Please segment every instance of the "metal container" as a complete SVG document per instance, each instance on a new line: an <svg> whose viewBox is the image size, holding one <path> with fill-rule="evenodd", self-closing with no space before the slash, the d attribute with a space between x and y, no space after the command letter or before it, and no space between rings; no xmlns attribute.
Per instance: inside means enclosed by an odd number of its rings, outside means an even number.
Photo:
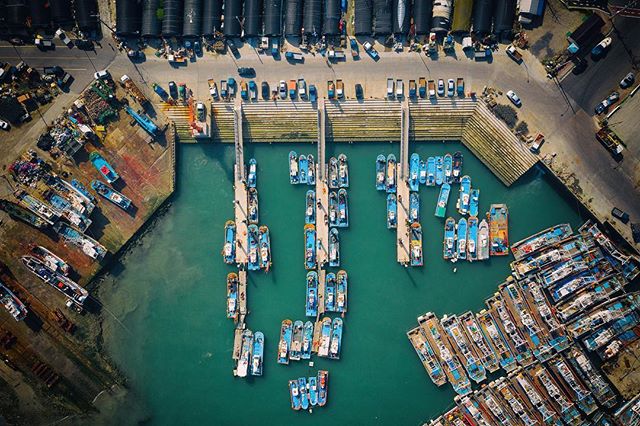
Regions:
<svg viewBox="0 0 640 426"><path fill-rule="evenodd" d="M410 0L394 0L393 5L393 33L396 34L406 35L409 31L411 10L410 5Z"/></svg>
<svg viewBox="0 0 640 426"><path fill-rule="evenodd" d="M494 20L494 34L499 36L508 35L513 31L513 22L515 18L516 0L496 0Z"/></svg>
<svg viewBox="0 0 640 426"><path fill-rule="evenodd" d="M285 34L287 36L299 36L301 32L303 16L303 0L287 0L286 7ZM265 34L267 33L265 23Z"/></svg>
<svg viewBox="0 0 640 426"><path fill-rule="evenodd" d="M49 5L47 0L31 0L29 3L29 13L31 20L31 26L34 28L45 28L51 26L51 18Z"/></svg>
<svg viewBox="0 0 640 426"><path fill-rule="evenodd" d="M479 36L483 36L487 34L491 31L491 23L493 15L494 5L494 0L475 0L473 12L473 32Z"/></svg>
<svg viewBox="0 0 640 426"><path fill-rule="evenodd" d="M51 13L51 18L55 27L66 27L72 24L73 20L72 13L70 13L71 9L71 0L49 0L49 4Z"/></svg>
<svg viewBox="0 0 640 426"><path fill-rule="evenodd" d="M451 32L468 32L470 29L473 10L473 0L455 0L455 2L451 24Z"/></svg>
<svg viewBox="0 0 640 426"><path fill-rule="evenodd" d="M8 28L10 33L16 33L25 28L28 14L29 10L26 4L26 0L6 0L5 4L6 12L6 25Z"/></svg>
<svg viewBox="0 0 640 426"><path fill-rule="evenodd" d="M438 33L446 33L450 31L451 25L452 2L449 0L434 0L432 12L432 26L431 31Z"/></svg>

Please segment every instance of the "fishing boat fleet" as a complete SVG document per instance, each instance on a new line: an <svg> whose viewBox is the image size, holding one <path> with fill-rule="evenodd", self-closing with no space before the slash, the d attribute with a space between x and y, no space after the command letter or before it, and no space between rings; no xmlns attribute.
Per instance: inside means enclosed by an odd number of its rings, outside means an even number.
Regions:
<svg viewBox="0 0 640 426"><path fill-rule="evenodd" d="M249 329L245 329L242 333L241 338L241 347L240 354L234 373L237 377L258 376L262 376L263 372L264 336L262 332L258 331L254 333Z"/></svg>
<svg viewBox="0 0 640 426"><path fill-rule="evenodd" d="M291 408L296 411L303 410L307 410L311 411L315 406L323 406L327 403L328 389L328 379L329 373L325 370L319 370L317 374L311 377L301 377L297 379L289 380L289 390L291 402Z"/></svg>
<svg viewBox="0 0 640 426"><path fill-rule="evenodd" d="M307 155L303 154L298 155L294 150L289 153L289 176L291 184L305 184L310 186L314 186L316 182L316 166L314 157L311 153Z"/></svg>
<svg viewBox="0 0 640 426"><path fill-rule="evenodd" d="M288 319L282 320L280 331L280 337L277 350L277 360L278 364L288 365L290 361L310 360L313 354L317 354L319 357L331 359L340 359L340 355L342 344L343 320L339 316L332 319L329 317L324 317L320 320L315 322L308 320L305 323L301 320L292 321Z"/></svg>
<svg viewBox="0 0 640 426"><path fill-rule="evenodd" d="M436 425L582 424L585 418L602 417L601 408L609 409L618 404L619 398L594 361L594 356L602 361L613 358L623 348L640 337L635 331L640 323L640 293L625 293L624 286L640 274L640 259L622 252L594 223L586 222L576 235L567 223L554 226L513 244L511 250L515 259L511 264L512 273L486 301L486 308L477 313L467 312L461 315L445 315L440 319L432 312L418 316L418 326L407 332L408 338L431 380L439 387L449 381L456 392L455 407L429 424ZM474 391L473 384L484 383L488 374L500 370L507 374Z"/></svg>

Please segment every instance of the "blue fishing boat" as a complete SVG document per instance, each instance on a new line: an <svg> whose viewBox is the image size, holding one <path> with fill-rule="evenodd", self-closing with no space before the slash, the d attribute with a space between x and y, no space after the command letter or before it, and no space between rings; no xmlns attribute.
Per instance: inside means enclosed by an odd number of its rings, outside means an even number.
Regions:
<svg viewBox="0 0 640 426"><path fill-rule="evenodd" d="M434 186L436 181L435 182L436 170L436 165L435 158L433 157L428 157L427 164L427 170L426 185L429 186Z"/></svg>
<svg viewBox="0 0 640 426"><path fill-rule="evenodd" d="M290 151L289 156L289 162L290 184L299 184L299 173L298 156L295 151Z"/></svg>
<svg viewBox="0 0 640 426"><path fill-rule="evenodd" d="M316 271L308 271L306 279L306 316L312 317L316 317L318 313L318 276Z"/></svg>
<svg viewBox="0 0 640 426"><path fill-rule="evenodd" d="M333 319L332 328L329 356L332 359L339 359L340 357L341 345L343 322L341 318L337 317Z"/></svg>
<svg viewBox="0 0 640 426"><path fill-rule="evenodd" d="M222 253L225 264L232 264L235 262L236 228L234 221L228 220L225 224L225 240Z"/></svg>
<svg viewBox="0 0 640 426"><path fill-rule="evenodd" d="M380 191L385 190L386 174L386 159L384 155L381 154L377 156L376 163L376 189Z"/></svg>
<svg viewBox="0 0 640 426"><path fill-rule="evenodd" d="M411 266L423 266L422 238L422 231L420 223L412 223L410 233L410 260Z"/></svg>
<svg viewBox="0 0 640 426"><path fill-rule="evenodd" d="M61 236L63 240L67 243L74 245L83 251L85 254L93 259L99 260L103 258L107 252L107 249L95 240L69 225L60 221L55 224L53 228L56 233Z"/></svg>
<svg viewBox="0 0 640 426"><path fill-rule="evenodd" d="M435 159L435 165L436 169L435 174L435 182L437 186L441 185L444 181L444 174L443 157L441 156L436 156Z"/></svg>
<svg viewBox="0 0 640 426"><path fill-rule="evenodd" d="M298 382L295 380L289 380L289 385L291 401L291 405L294 410L300 410L301 406L301 402L300 395L298 387Z"/></svg>
<svg viewBox="0 0 640 426"><path fill-rule="evenodd" d="M57 255L46 248L42 246L31 246L30 253L35 257L46 265L50 269L54 272L60 273L65 276L68 276L71 268L69 264Z"/></svg>
<svg viewBox="0 0 640 426"><path fill-rule="evenodd" d="M323 406L327 403L328 389L328 379L329 373L325 370L318 370L318 390L319 388L318 397L318 406Z"/></svg>
<svg viewBox="0 0 640 426"><path fill-rule="evenodd" d="M453 158L452 171L452 179L453 183L459 183L462 175L463 154L458 151L453 154L452 160Z"/></svg>
<svg viewBox="0 0 640 426"><path fill-rule="evenodd" d="M467 235L467 222L465 218L460 218L458 222L457 231L457 250L456 257L463 260L466 259Z"/></svg>
<svg viewBox="0 0 640 426"><path fill-rule="evenodd" d="M71 185L74 189L87 198L90 202L95 203L96 199L88 190L82 183L75 179L71 179Z"/></svg>
<svg viewBox="0 0 640 426"><path fill-rule="evenodd" d="M322 320L321 325L320 340L318 348L318 356L322 357L326 357L329 355L329 351L331 339L331 335L332 323L330 318L324 317Z"/></svg>
<svg viewBox="0 0 640 426"><path fill-rule="evenodd" d="M338 168L339 188L349 188L349 175L347 157L345 154L340 154L338 157Z"/></svg>
<svg viewBox="0 0 640 426"><path fill-rule="evenodd" d="M417 153L413 153L410 158L409 171L409 185L410 191L416 192L419 188L419 180L420 162L420 158Z"/></svg>
<svg viewBox="0 0 640 426"><path fill-rule="evenodd" d="M131 200L119 192L111 188L102 182L98 180L91 181L91 187L100 195L106 199L126 211L131 205Z"/></svg>
<svg viewBox="0 0 640 426"><path fill-rule="evenodd" d="M257 162L254 157L249 160L249 169L247 179L247 183L248 187L253 188L257 187Z"/></svg>
<svg viewBox="0 0 640 426"><path fill-rule="evenodd" d="M249 363L251 358L253 354L252 350L253 342L253 334L251 330L245 329L242 336L242 343L240 357L238 361L236 369L236 373L238 377L246 377L249 372L250 367Z"/></svg>
<svg viewBox="0 0 640 426"><path fill-rule="evenodd" d="M305 321L303 329L303 336L301 354L301 359L310 359L312 354L313 342L314 324L310 321Z"/></svg>
<svg viewBox="0 0 640 426"><path fill-rule="evenodd" d="M88 296L88 291L69 278L52 270L43 262L32 256L22 256L21 260L26 268L41 280L63 294L67 298L69 303L74 306L79 312Z"/></svg>
<svg viewBox="0 0 640 426"><path fill-rule="evenodd" d="M232 272L227 275L227 318L237 318L238 312L238 274Z"/></svg>
<svg viewBox="0 0 640 426"><path fill-rule="evenodd" d="M348 200L347 193L346 189L342 188L338 192L338 215L337 226L340 227L345 227L345 228L349 226L348 209Z"/></svg>
<svg viewBox="0 0 640 426"><path fill-rule="evenodd" d="M270 247L270 236L268 227L265 225L259 227L259 238L260 260L260 268L268 272L272 264L271 252Z"/></svg>
<svg viewBox="0 0 640 426"><path fill-rule="evenodd" d="M286 319L282 321L280 334L280 338L278 346L278 351L277 362L280 364L285 364L285 365L289 363L289 353L291 345L292 333L292 320Z"/></svg>
<svg viewBox="0 0 640 426"><path fill-rule="evenodd" d="M461 215L465 215L469 212L470 198L471 184L471 180L469 176L466 175L461 178L460 187L459 198L457 204L458 211Z"/></svg>
<svg viewBox="0 0 640 426"><path fill-rule="evenodd" d="M450 343L453 347L471 379L478 383L482 382L486 377L486 371L483 364L477 358L465 333L456 315L445 315L441 320L441 325L446 333Z"/></svg>
<svg viewBox="0 0 640 426"><path fill-rule="evenodd" d="M425 185L427 181L427 164L424 160L420 160L419 167L419 184Z"/></svg>
<svg viewBox="0 0 640 426"><path fill-rule="evenodd" d="M324 302L325 304L325 310L328 312L336 312L336 292L337 288L336 275L332 272L326 273L325 294Z"/></svg>
<svg viewBox="0 0 640 426"><path fill-rule="evenodd" d="M346 271L340 270L337 274L336 299L335 308L336 306L336 312L346 313L347 309L348 280L348 276Z"/></svg>
<svg viewBox="0 0 640 426"><path fill-rule="evenodd" d="M260 270L259 242L259 231L257 225L252 224L248 226L248 242L247 246L249 251L248 254L248 269L252 271Z"/></svg>
<svg viewBox="0 0 640 426"><path fill-rule="evenodd" d="M253 350L253 354L251 368L251 374L255 376L262 376L263 368L264 342L264 334L258 330L254 335Z"/></svg>
<svg viewBox="0 0 640 426"><path fill-rule="evenodd" d="M449 184L453 183L453 160L451 154L447 153L444 157L443 169L444 171L444 182L448 183Z"/></svg>
<svg viewBox="0 0 640 426"><path fill-rule="evenodd" d="M328 183L330 189L338 189L339 185L338 161L335 157L330 157L328 167Z"/></svg>
<svg viewBox="0 0 640 426"><path fill-rule="evenodd" d="M316 406L318 403L318 397L319 391L318 393L317 377L313 376L308 378L309 388L309 401L311 405L312 406Z"/></svg>
<svg viewBox="0 0 640 426"><path fill-rule="evenodd" d="M419 222L420 201L418 192L411 192L410 194L409 217L409 221L412 223Z"/></svg>
<svg viewBox="0 0 640 426"><path fill-rule="evenodd" d="M336 192L330 190L329 197L329 224L332 228L338 226L338 196Z"/></svg>
<svg viewBox="0 0 640 426"><path fill-rule="evenodd" d="M92 164L101 174L106 180L110 185L119 179L119 176L113 168L100 154L95 151L91 152L89 157Z"/></svg>
<svg viewBox="0 0 640 426"><path fill-rule="evenodd" d="M305 269L310 270L315 269L316 265L316 231L315 226L311 224L307 224L304 228L305 244Z"/></svg>
<svg viewBox="0 0 640 426"><path fill-rule="evenodd" d="M316 220L316 197L315 190L308 190L306 194L305 224L315 224Z"/></svg>
<svg viewBox="0 0 640 426"><path fill-rule="evenodd" d="M450 184L445 182L441 187L437 203L435 210L435 216L441 218L445 217L446 213L447 206L450 193Z"/></svg>
<svg viewBox="0 0 640 426"><path fill-rule="evenodd" d="M337 228L331 228L329 234L329 265L332 267L336 267L340 266L340 247L339 234Z"/></svg>
<svg viewBox="0 0 640 426"><path fill-rule="evenodd" d="M299 183L302 184L307 184L308 180L308 162L307 158L304 154L300 154L298 159L299 169Z"/></svg>
<svg viewBox="0 0 640 426"><path fill-rule="evenodd" d="M397 228L397 204L396 195L392 193L387 195L387 229L393 229Z"/></svg>
<svg viewBox="0 0 640 426"><path fill-rule="evenodd" d="M307 390L307 385L306 378L302 377L298 379L298 386L300 394L301 406L302 409L307 410L309 407L309 400Z"/></svg>
<svg viewBox="0 0 640 426"><path fill-rule="evenodd" d="M470 191L469 216L478 216L479 204L479 189L475 188Z"/></svg>
<svg viewBox="0 0 640 426"><path fill-rule="evenodd" d="M315 185L315 174L316 176L315 162L314 158L312 154L309 154L307 157L308 164L307 183L309 185Z"/></svg>
<svg viewBox="0 0 640 426"><path fill-rule="evenodd" d="M296 320L293 324L291 344L290 346L289 359L292 360L300 360L301 358L304 329L304 323L300 320Z"/></svg>
<svg viewBox="0 0 640 426"><path fill-rule="evenodd" d="M386 167L386 181L385 185L387 193L396 193L397 183L397 165L396 158L394 154L389 154L387 158Z"/></svg>
<svg viewBox="0 0 640 426"><path fill-rule="evenodd" d="M51 190L46 190L43 194L45 200L49 201L54 211L67 220L73 225L83 232L86 231L93 221L86 216L82 212L84 209L77 205L72 205L70 201L55 192ZM116 203L118 193L117 193L106 186L107 190L113 192L112 198L117 205L122 208L119 204ZM124 205L125 196L121 199ZM131 202L127 199L126 199L129 203Z"/></svg>
<svg viewBox="0 0 640 426"><path fill-rule="evenodd" d="M478 259L477 248L478 224L479 226L478 218L474 216L471 216L468 221L468 232L467 249L468 261L472 262Z"/></svg>
<svg viewBox="0 0 640 426"><path fill-rule="evenodd" d="M443 255L444 260L453 259L455 256L455 220L450 217L446 219L444 229Z"/></svg>
<svg viewBox="0 0 640 426"><path fill-rule="evenodd" d="M480 223L478 228L477 243L477 256L478 260L485 260L489 258L489 226L486 220L484 218Z"/></svg>
<svg viewBox="0 0 640 426"><path fill-rule="evenodd" d="M248 193L248 220L250 224L258 224L259 218L259 214L258 193L256 188L249 188Z"/></svg>

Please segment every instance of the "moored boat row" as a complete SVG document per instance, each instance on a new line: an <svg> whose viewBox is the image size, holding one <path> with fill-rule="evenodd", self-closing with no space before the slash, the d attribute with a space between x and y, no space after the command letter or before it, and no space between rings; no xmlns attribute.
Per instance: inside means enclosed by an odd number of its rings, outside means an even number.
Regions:
<svg viewBox="0 0 640 426"><path fill-rule="evenodd" d="M333 318L325 317L314 323L311 321L304 322L300 320L292 321L287 319L282 321L278 349L277 360L279 364L287 364L291 361L310 360L314 352L320 357L335 359L339 359L342 346L343 320L339 317Z"/></svg>
<svg viewBox="0 0 640 426"><path fill-rule="evenodd" d="M288 381L291 404L291 408L296 411L301 410L311 410L313 407L326 405L328 392L328 371L324 370L319 370L316 376L308 377L302 377Z"/></svg>
<svg viewBox="0 0 640 426"><path fill-rule="evenodd" d="M241 352L235 369L234 374L239 377L247 377L248 375L257 376L262 376L263 372L264 338L264 334L258 330L255 334L250 329L245 329L242 334Z"/></svg>

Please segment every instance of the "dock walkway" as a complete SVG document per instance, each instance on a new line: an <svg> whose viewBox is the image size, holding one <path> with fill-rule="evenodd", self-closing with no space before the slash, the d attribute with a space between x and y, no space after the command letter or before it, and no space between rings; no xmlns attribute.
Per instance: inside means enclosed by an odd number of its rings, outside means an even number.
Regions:
<svg viewBox="0 0 640 426"><path fill-rule="evenodd" d="M234 211L236 227L236 261L239 266L247 266L248 256L247 248L248 241L247 237L248 233L248 219L247 215L248 209L248 196L245 175L244 154L243 150L242 111L242 104L238 101L233 109L234 117L234 138L235 156L234 179Z"/></svg>
<svg viewBox="0 0 640 426"><path fill-rule="evenodd" d="M329 192L325 161L326 159L325 151L326 147L326 141L325 137L326 133L326 120L324 104L324 100L320 99L318 103L317 123L318 131L317 151L316 190L316 236L317 240L316 253L316 258L318 266L318 270L322 269L328 260L328 248L329 228L328 219L329 197Z"/></svg>
<svg viewBox="0 0 640 426"><path fill-rule="evenodd" d="M401 118L400 160L397 166L397 212L398 216L397 227L397 261L401 264L406 265L410 263L410 243L409 212L410 190L408 182L409 174L409 134L410 122L408 101L405 99L402 103L400 114Z"/></svg>

